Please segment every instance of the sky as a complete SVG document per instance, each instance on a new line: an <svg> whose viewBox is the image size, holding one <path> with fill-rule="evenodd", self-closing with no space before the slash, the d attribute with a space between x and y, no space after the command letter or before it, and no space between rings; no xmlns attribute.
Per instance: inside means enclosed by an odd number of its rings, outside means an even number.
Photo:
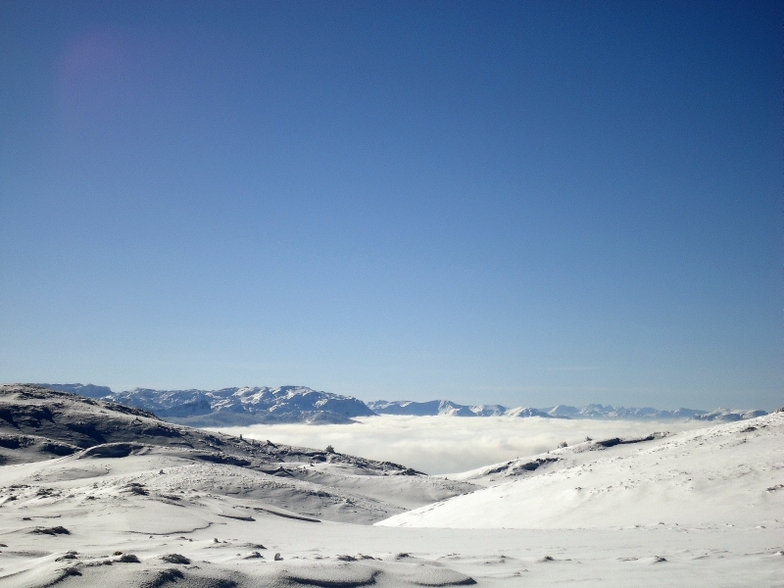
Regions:
<svg viewBox="0 0 784 588"><path fill-rule="evenodd" d="M0 0L0 382L61 382L169 389L299 385L370 400L447 398L457 402L534 406L598 403L665 408L772 407L784 406L782 54L782 3L771 1L372 2L38 1Z"/></svg>

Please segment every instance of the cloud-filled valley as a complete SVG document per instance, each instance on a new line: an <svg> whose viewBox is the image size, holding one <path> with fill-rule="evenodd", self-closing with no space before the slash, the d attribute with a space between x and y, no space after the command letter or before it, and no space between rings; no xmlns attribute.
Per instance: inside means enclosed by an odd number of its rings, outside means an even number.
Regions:
<svg viewBox="0 0 784 588"><path fill-rule="evenodd" d="M583 441L587 436L596 439L643 436L656 431L676 432L705 426L704 422L689 420L593 420L498 417L471 418L449 417L377 416L359 419L355 424L324 425L290 424L218 428L223 432L261 440L272 439L295 445L323 448L331 444L337 451L400 463L431 474L444 474L463 471L506 460L538 454L554 449L563 442L572 445Z"/></svg>

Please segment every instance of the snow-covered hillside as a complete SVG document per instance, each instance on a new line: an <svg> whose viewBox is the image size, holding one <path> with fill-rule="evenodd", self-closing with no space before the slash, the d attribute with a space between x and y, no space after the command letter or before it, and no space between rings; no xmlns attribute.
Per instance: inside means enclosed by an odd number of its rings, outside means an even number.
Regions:
<svg viewBox="0 0 784 588"><path fill-rule="evenodd" d="M766 525L784 515L784 411L750 420L668 435L655 434L639 439L613 439L591 441L532 457L510 461L452 477L489 487L482 490L399 515L378 524L421 527L518 528L598 528L661 525L712 528L728 525Z"/></svg>
<svg viewBox="0 0 784 588"><path fill-rule="evenodd" d="M15 464L49 459L56 456L79 455L83 450L91 457L125 457L155 454L163 459L186 463L202 489L208 489L216 474L209 474L210 464L239 467L246 484L231 492L236 495L256 496L261 487L267 503L275 505L297 505L302 512L328 519L370 522L404 510L473 489L473 484L447 481L425 476L398 464L345 455L328 449L310 449L213 433L167 422L138 409L27 385L0 386L0 464ZM381 477L411 477L407 486L419 488L412 493L397 494L394 483L386 483ZM167 477L167 487L172 484Z"/></svg>

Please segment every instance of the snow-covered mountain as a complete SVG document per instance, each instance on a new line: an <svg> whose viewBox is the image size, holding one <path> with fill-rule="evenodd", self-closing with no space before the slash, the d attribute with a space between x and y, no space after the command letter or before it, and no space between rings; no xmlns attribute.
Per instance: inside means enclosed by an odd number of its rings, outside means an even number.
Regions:
<svg viewBox="0 0 784 588"><path fill-rule="evenodd" d="M377 414L420 416L461 416L472 417L503 416L526 417L537 416L541 417L562 416L560 415L551 415L542 410L533 408L523 407L508 408L504 406L495 404L491 405L461 405L448 400L437 400L426 402L402 401L392 401L380 400L367 403L369 407Z"/></svg>
<svg viewBox="0 0 784 588"><path fill-rule="evenodd" d="M571 418L631 419L677 419L696 418L709 413L705 411L683 408L675 410L661 410L648 407L638 408L614 407L610 405L590 404L580 408L572 406L560 405L544 410L551 416ZM760 411L756 416L765 415L766 411ZM725 411L733 414L738 411ZM739 411L744 414L749 411Z"/></svg>
<svg viewBox="0 0 784 588"><path fill-rule="evenodd" d="M527 417L534 416L547 417L551 416L541 410L523 407L509 408L499 405L461 405L448 400L437 400L426 402L400 401L387 401L381 400L367 403L369 407L377 414L424 416L435 416L439 415L450 416L480 417L493 416L506 416Z"/></svg>
<svg viewBox="0 0 784 588"><path fill-rule="evenodd" d="M363 402L354 398L311 389L303 386L259 387L235 387L212 391L200 390L159 390L139 388L121 392L112 392L109 388L89 385L73 384L42 384L49 388L114 402L147 410L162 418L182 424L197 426L242 425L257 423L284 423L297 422L320 423L343 423L352 422L352 418L375 414Z"/></svg>
<svg viewBox="0 0 784 588"><path fill-rule="evenodd" d="M736 421L749 419L759 417L768 414L765 410L735 410L720 408L713 411L707 412L698 411L700 412L691 417L697 420L712 421Z"/></svg>
<svg viewBox="0 0 784 588"><path fill-rule="evenodd" d="M259 387L235 387L212 391L194 389L186 390L160 390L141 388L115 393L109 387L89 384L40 384L49 388L92 398L107 400L149 411L170 421L193 426L239 426L260 423L282 423L305 422L315 424L353 422L353 418L384 415L479 417L497 416L584 419L695 419L709 421L736 421L765 415L767 411L718 409L711 412L684 408L676 410L660 410L652 408L629 408L598 404L592 404L582 407L559 405L547 408L507 407L500 405L463 405L447 400L435 400L426 402L377 400L366 403L355 398L311 389L303 386Z"/></svg>
<svg viewBox="0 0 784 588"><path fill-rule="evenodd" d="M706 411L682 408L675 410L661 410L648 407L636 408L614 407L610 405L592 404L580 408L572 406L562 405L547 408L507 407L498 404L488 405L461 405L448 400L440 400L425 402L380 400L366 403L375 414L423 416L447 415L452 416L496 416L527 417L599 419L647 419L654 420L677 419L694 419L710 421L734 421L758 417L768 413L763 410L741 410L719 409L710 412Z"/></svg>
<svg viewBox="0 0 784 588"><path fill-rule="evenodd" d="M387 401L382 400L369 402L368 406L377 414L403 415L418 416L433 416L437 415L456 416L476 416L469 406L460 405L447 400L437 400L425 402L403 401Z"/></svg>
<svg viewBox="0 0 784 588"><path fill-rule="evenodd" d="M38 385L46 387L50 389L71 393L90 398L99 399L111 396L114 392L107 386L102 386L90 384L83 384L79 383L73 384L49 384L43 383Z"/></svg>

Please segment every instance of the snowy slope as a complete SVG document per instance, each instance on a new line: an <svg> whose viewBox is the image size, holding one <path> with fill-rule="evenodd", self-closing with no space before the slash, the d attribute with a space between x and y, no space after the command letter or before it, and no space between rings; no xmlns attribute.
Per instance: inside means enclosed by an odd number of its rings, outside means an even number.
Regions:
<svg viewBox="0 0 784 588"><path fill-rule="evenodd" d="M590 442L527 459L513 461L463 474L458 478L490 487L485 489L393 517L378 524L421 527L516 528L599 528L655 525L706 526L749 524L767 525L784 514L784 412L778 412L764 417L666 436L652 435L646 440L629 444L619 439Z"/></svg>

